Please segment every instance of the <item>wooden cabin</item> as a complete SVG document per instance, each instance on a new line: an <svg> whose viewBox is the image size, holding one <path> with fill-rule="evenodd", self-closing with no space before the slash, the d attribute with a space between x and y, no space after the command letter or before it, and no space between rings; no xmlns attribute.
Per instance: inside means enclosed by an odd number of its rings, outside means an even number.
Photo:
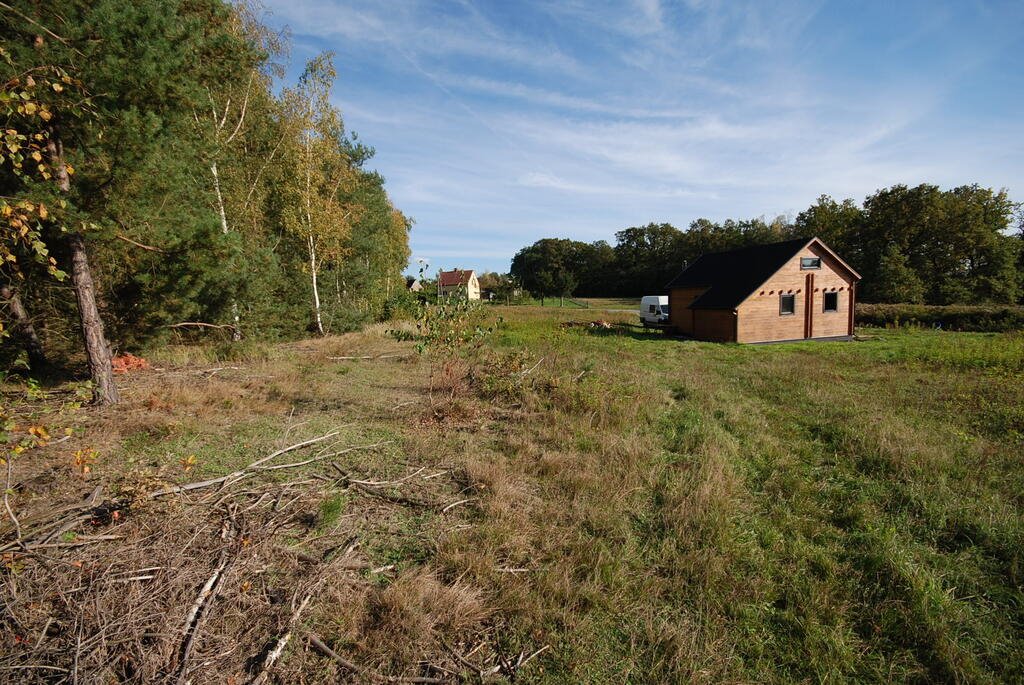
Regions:
<svg viewBox="0 0 1024 685"><path fill-rule="evenodd" d="M699 340L748 343L818 339L846 339L853 335L855 290L861 276L818 238L793 240L703 255L668 284L671 327L679 333Z"/></svg>

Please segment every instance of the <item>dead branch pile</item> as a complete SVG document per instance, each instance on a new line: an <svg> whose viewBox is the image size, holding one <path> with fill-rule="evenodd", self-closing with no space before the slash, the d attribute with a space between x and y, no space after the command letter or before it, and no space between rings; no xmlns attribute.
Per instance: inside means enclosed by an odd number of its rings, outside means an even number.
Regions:
<svg viewBox="0 0 1024 685"><path fill-rule="evenodd" d="M335 460L357 449L377 449L382 443L335 449L333 432L274 452L227 476L110 499L97 487L79 502L37 512L10 512L0 545L0 580L4 603L0 617L6 639L0 650L0 682L51 683L132 682L139 683L394 682L442 683L514 676L536 653L505 657L491 647L493 626L478 591L459 582L446 583L428 571L414 567L396 572L393 564L376 567L361 543L372 525L387 525L391 510L409 506L444 513L465 502L448 503L436 490L438 480L421 468L395 481L358 478ZM325 529L321 524L321 503L344 490L358 503ZM468 645L471 637L481 655L473 659L449 644ZM271 479L283 473L302 474L291 482Z"/></svg>
<svg viewBox="0 0 1024 685"><path fill-rule="evenodd" d="M611 322L604 320L598 320L594 321L566 321L559 325L563 328L574 328L579 327L603 329L609 329L613 328L613 324Z"/></svg>

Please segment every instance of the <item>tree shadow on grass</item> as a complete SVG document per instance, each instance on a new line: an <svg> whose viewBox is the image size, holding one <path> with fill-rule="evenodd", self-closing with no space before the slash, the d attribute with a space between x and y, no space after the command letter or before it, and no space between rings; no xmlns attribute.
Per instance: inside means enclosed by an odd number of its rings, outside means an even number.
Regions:
<svg viewBox="0 0 1024 685"><path fill-rule="evenodd" d="M627 337L637 340L654 342L668 340L687 340L687 338L674 335L662 330L647 328L634 324L623 324L612 324L611 328L589 327L583 330L588 334L600 337Z"/></svg>

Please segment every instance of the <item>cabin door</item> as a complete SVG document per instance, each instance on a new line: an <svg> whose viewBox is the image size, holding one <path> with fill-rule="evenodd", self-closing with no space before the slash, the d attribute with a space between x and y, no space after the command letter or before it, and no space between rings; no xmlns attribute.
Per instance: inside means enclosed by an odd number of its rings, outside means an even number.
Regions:
<svg viewBox="0 0 1024 685"><path fill-rule="evenodd" d="M814 292L814 274L807 274L805 281L805 300L804 323L804 338L807 339L813 337Z"/></svg>

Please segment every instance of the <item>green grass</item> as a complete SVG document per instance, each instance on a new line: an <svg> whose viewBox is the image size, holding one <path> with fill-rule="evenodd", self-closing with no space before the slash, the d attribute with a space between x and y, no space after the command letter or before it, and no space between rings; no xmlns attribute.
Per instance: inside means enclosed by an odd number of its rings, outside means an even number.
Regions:
<svg viewBox="0 0 1024 685"><path fill-rule="evenodd" d="M584 300L576 300L566 297L567 298L550 297L542 299L533 297L528 298L524 298L512 306L540 307L551 308L578 309L586 309L587 307L583 304ZM503 306L499 300L495 302L496 306Z"/></svg>
<svg viewBox="0 0 1024 685"><path fill-rule="evenodd" d="M639 310L641 297L637 296L630 298L579 298L584 302L588 303L591 308L619 310L617 309Z"/></svg>
<svg viewBox="0 0 1024 685"><path fill-rule="evenodd" d="M313 510L321 533L358 520L362 550L371 566L396 564L395 575L373 575L373 587L390 594L396 626L411 625L434 610L417 590L423 578L486 599L487 632L477 635L448 634L448 639L500 645L507 655L552 646L516 679L525 682L1019 682L1024 664L1024 335L863 329L860 342L805 342L757 346L680 341L635 325L635 315L594 308L514 307L487 309L504 320L478 350L452 360L442 354L338 363L328 356L411 352L377 327L359 334L234 352L174 348L160 359L169 365L241 359L223 371L172 370L125 380L126 413L92 435L119 435L95 467L96 478L136 470L180 483L231 471L283 445L342 426L339 445L394 441L381 449L343 455L345 470L375 480L399 479L424 466L439 477L394 488L396 493L465 503L447 513L384 505L355 492L327 491ZM338 628L331 621L315 628L341 645L368 644L400 667L430 656L430 633L398 655L380 628ZM447 389L444 373L468 375ZM609 319L610 329L577 324ZM394 644L412 644L394 627ZM286 469L280 478L304 477Z"/></svg>
<svg viewBox="0 0 1024 685"><path fill-rule="evenodd" d="M586 363L595 369L581 403L541 401L542 416L505 429L487 445L511 492L531 495L504 505L517 510L491 522L493 529L468 536L464 543L508 556L515 539L522 555L538 560L539 570L507 603L525 633L546 632L559 648L543 680L592 682L721 680L766 681L1007 681L1024 672L1024 598L1022 576L1024 467L1020 459L1024 429L1024 347L1021 335L870 331L873 339L854 343L798 343L758 347L682 342L628 328L603 331L558 328L555 320L511 314L495 345L556 361L548 371L563 387ZM584 400L596 394L600 408Z"/></svg>

